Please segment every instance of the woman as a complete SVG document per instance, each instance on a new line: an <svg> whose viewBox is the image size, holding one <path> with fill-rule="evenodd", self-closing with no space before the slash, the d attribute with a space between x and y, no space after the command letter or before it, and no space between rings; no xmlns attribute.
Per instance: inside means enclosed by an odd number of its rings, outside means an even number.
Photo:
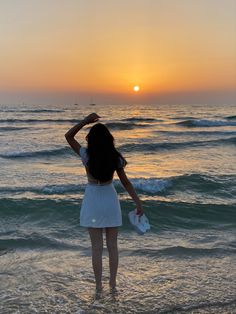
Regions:
<svg viewBox="0 0 236 314"><path fill-rule="evenodd" d="M81 158L86 170L88 182L82 204L80 215L80 225L88 228L92 246L92 262L96 283L96 291L99 292L102 290L102 261L103 239L103 228L106 232L106 242L109 256L110 279L109 283L111 291L116 291L116 278L118 266L118 254L117 243L118 227L122 225L122 218L120 206L116 191L113 185L112 181L115 170L122 184L134 201L139 215L143 214L141 202L135 191L124 170L126 162L122 155L114 148L114 139L106 126L100 123L95 124L90 130L86 138L88 145L87 149L81 146L74 138L77 133L86 125L98 121L100 117L96 113L92 113L79 123L70 129L65 135L67 141L72 148Z"/></svg>

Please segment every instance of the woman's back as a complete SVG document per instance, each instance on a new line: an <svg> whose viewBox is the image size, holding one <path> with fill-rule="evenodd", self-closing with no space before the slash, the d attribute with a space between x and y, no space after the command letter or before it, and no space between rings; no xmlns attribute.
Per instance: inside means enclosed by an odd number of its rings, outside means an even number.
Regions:
<svg viewBox="0 0 236 314"><path fill-rule="evenodd" d="M118 170L126 166L126 162L123 158L119 156L118 158L118 162L116 168L116 169L112 171L107 175L110 175L106 178L101 178L104 180L100 180L96 178L90 173L89 168L89 160L88 149L84 148L86 147L81 147L80 150L80 154L82 162L85 167L87 175L88 181L89 183L100 184L107 184L112 182L115 170L116 170ZM104 166L106 165L104 161Z"/></svg>

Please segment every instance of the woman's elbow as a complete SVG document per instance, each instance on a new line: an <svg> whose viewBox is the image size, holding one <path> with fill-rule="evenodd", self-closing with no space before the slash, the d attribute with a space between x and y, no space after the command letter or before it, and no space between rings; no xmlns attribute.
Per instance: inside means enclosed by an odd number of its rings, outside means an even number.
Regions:
<svg viewBox="0 0 236 314"><path fill-rule="evenodd" d="M70 135L66 133L65 136L66 141L69 143L71 139Z"/></svg>
<svg viewBox="0 0 236 314"><path fill-rule="evenodd" d="M68 133L64 133L66 134L64 135L67 140L71 138L70 134L67 132Z"/></svg>

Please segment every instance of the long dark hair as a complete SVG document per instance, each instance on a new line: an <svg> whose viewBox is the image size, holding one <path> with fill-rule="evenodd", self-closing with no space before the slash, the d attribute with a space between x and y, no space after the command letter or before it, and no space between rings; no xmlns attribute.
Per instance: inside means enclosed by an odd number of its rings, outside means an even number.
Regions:
<svg viewBox="0 0 236 314"><path fill-rule="evenodd" d="M115 170L124 167L127 163L123 156L117 151L114 145L114 139L112 135L108 129L105 125L101 123L96 123L98 124L93 125L89 132L87 136L88 146L88 165L89 173L96 179L102 182L105 182L111 180L113 176Z"/></svg>

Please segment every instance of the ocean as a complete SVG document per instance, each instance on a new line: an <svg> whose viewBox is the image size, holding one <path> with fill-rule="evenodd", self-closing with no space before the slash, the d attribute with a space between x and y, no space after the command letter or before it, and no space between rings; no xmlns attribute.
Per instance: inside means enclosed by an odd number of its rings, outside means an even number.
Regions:
<svg viewBox="0 0 236 314"><path fill-rule="evenodd" d="M236 231L236 105L95 105L22 105L0 105L0 298L0 313L161 313L236 313ZM119 233L120 262L118 272L118 295L109 294L108 284L109 276L108 254L105 246L103 261L104 272L103 277L104 291L100 300L94 298L94 278L91 263L91 249L87 230L79 226L80 207L86 184L85 170L79 157L70 148L63 137L67 130L91 112L95 112L101 116L101 122L106 124L115 138L115 145L127 160L126 172L143 202L144 211L150 221L151 230L142 236L136 234L128 220L128 213L136 206L115 175L114 185L118 193L122 208L123 224ZM87 125L77 136L79 142L86 147L85 137L91 125Z"/></svg>

